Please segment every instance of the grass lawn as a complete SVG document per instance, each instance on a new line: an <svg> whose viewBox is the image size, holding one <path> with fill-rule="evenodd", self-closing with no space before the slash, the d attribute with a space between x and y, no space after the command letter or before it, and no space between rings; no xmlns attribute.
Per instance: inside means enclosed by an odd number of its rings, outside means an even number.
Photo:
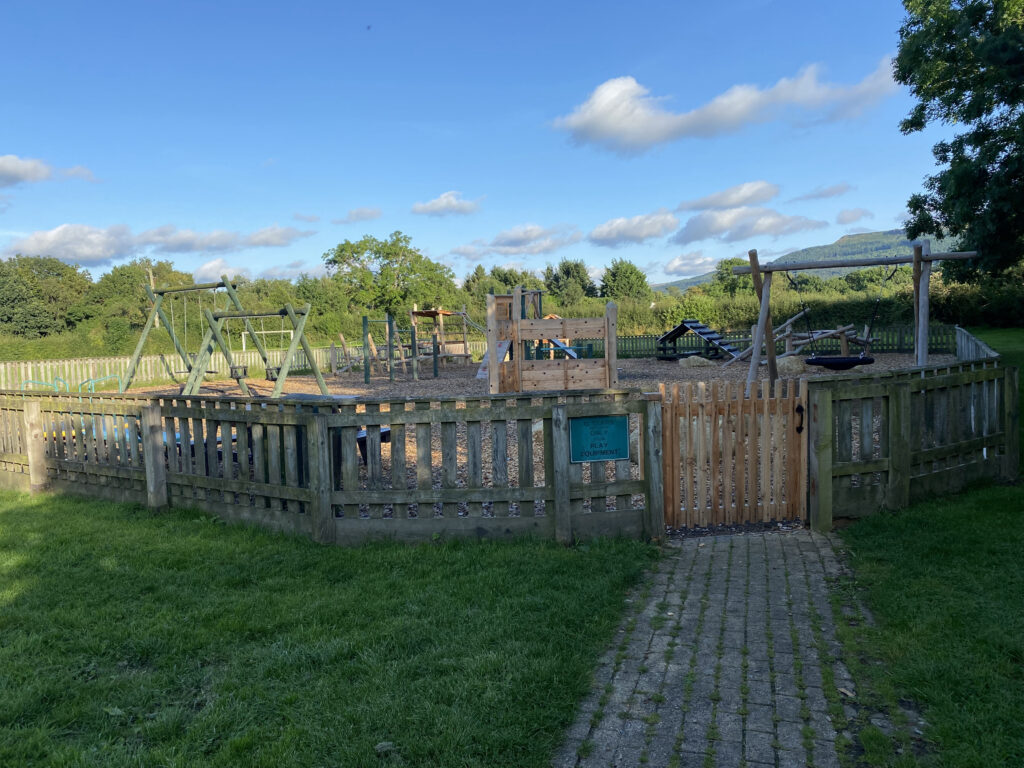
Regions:
<svg viewBox="0 0 1024 768"><path fill-rule="evenodd" d="M876 626L838 624L861 686L860 693L895 711L899 699L908 699L923 707L932 753L915 760L908 749L897 755L898 740L890 740L870 726L861 734L862 761L870 765L931 765L986 768L1024 764L1024 484L1010 487L989 487L923 503L893 514L884 513L863 519L841 533L849 549L859 595L875 617ZM1006 364L1024 366L1024 330L995 329L974 332L1002 353Z"/></svg>
<svg viewBox="0 0 1024 768"><path fill-rule="evenodd" d="M620 618L625 591L653 561L654 549L637 542L610 541L569 549L546 543L449 543L420 546L375 545L354 549L328 548L239 526L224 526L199 513L177 512L156 516L134 506L45 495L34 497L0 491L0 766L448 766L545 765L588 687L591 672Z"/></svg>

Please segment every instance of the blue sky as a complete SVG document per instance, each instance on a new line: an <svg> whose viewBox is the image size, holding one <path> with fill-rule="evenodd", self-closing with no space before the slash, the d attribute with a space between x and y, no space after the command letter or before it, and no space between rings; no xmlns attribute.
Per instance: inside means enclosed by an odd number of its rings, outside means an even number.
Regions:
<svg viewBox="0 0 1024 768"><path fill-rule="evenodd" d="M903 9L898 2L833 3L742 0L727 3L477 2L258 3L13 3L0 10L6 44L0 76L0 254L50 254L98 272L143 254L167 260L203 279L223 272L289 277L322 269L321 254L343 240L402 231L425 253L463 277L478 264L541 268L564 257L584 260L596 274L614 258L631 259L656 283L705 272L718 260L758 248L766 258L859 231L897 228L907 199L933 169L934 131L902 137L897 126L913 102L905 89L892 83L886 58L895 54Z"/></svg>

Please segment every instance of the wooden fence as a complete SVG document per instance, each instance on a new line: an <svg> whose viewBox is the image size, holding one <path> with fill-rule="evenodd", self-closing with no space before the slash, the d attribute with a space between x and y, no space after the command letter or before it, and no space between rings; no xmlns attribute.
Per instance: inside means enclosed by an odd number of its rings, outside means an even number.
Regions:
<svg viewBox="0 0 1024 768"><path fill-rule="evenodd" d="M962 362L989 359L997 359L1001 356L984 342L960 326L955 326L955 352L957 360Z"/></svg>
<svg viewBox="0 0 1024 768"><path fill-rule="evenodd" d="M51 385L56 379L62 390L75 393L82 382L114 376L96 387L103 391L116 391L118 386L117 378L123 378L130 362L130 356L119 357L99 357L53 360L17 361L0 362L0 390L21 389L23 382L40 381ZM183 382L187 377L182 361L175 353L141 356L134 382L157 384ZM264 363L256 350L232 352L235 364L248 366L251 377L264 375ZM210 369L217 372L208 378L229 378L227 364L220 351L216 351L212 356ZM323 371L330 371L330 347L313 349L315 364ZM292 372L312 368L304 353L300 348L293 359ZM267 350L272 365L280 365L287 350ZM471 354L482 355L486 348L486 342L469 341ZM362 346L350 346L349 350L356 360L362 360ZM35 390L42 388L37 383L25 387Z"/></svg>
<svg viewBox="0 0 1024 768"><path fill-rule="evenodd" d="M662 385L663 405L664 502L667 525L677 528L705 527L714 525L799 518L806 519L806 431L804 423L806 385L796 381L778 382L773 392L767 381L749 397L744 397L743 385L729 382L673 384L670 389Z"/></svg>
<svg viewBox="0 0 1024 768"><path fill-rule="evenodd" d="M914 352L913 328L909 326L876 327L872 333L873 338L872 351L878 353L910 353ZM658 335L641 335L625 336L619 335L618 340L618 358L643 358L656 356ZM955 354L957 347L957 338L955 326L934 325L929 327L929 352L936 354ZM699 352L704 349L704 342L693 334L687 333L678 340L678 349L685 351ZM814 344L814 351L822 354L837 353L841 350L838 338L822 339ZM752 335L748 331L721 331L724 340L748 346ZM600 339L580 338L572 342L581 345L593 344L595 354L603 355L603 343ZM782 340L777 342L777 352L781 354L786 349Z"/></svg>
<svg viewBox="0 0 1024 768"><path fill-rule="evenodd" d="M466 399L274 402L204 396L155 399L129 395L78 396L0 392L0 482L6 487L56 490L164 506L199 507L226 519L307 535L320 542L349 544L379 537L422 542L436 536L502 537L521 534L554 537L564 542L601 535L627 535L659 539L664 529L661 466L661 411L659 402L621 391ZM629 459L570 463L569 422L575 417L624 416L641 439Z"/></svg>
<svg viewBox="0 0 1024 768"><path fill-rule="evenodd" d="M961 490L972 481L983 479L1013 480L1019 472L1019 397L1017 368L1001 367L998 362L983 360L946 367L919 368L868 377L855 375L814 379L809 382L810 472L809 507L812 525L826 531L835 517L858 517L881 508L898 509L924 497Z"/></svg>

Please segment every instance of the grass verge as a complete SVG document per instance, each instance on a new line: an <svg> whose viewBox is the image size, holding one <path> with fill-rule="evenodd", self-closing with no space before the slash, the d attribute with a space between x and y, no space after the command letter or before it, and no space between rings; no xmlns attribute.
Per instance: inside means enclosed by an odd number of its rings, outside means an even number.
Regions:
<svg viewBox="0 0 1024 768"><path fill-rule="evenodd" d="M448 543L415 547L382 544L353 549L323 548L302 540L214 522L200 513L174 512L156 517L134 506L46 495L33 497L0 491L0 719L0 765L149 766L470 766L546 764L589 684L593 667L621 616L624 595L653 557L653 549L637 542L607 541L569 549L546 543Z"/></svg>
<svg viewBox="0 0 1024 768"><path fill-rule="evenodd" d="M894 514L882 513L866 518L842 532L863 600L873 613L874 624L839 625L846 647L853 650L852 666L862 689L865 681L893 712L903 698L924 706L925 736L934 746L934 754L921 758L921 763L955 767L1024 765L1024 602L1024 571L1021 566L1024 543L1024 487L990 487L920 504ZM871 765L915 765L908 754L898 755L898 739L886 745L874 744L862 759Z"/></svg>

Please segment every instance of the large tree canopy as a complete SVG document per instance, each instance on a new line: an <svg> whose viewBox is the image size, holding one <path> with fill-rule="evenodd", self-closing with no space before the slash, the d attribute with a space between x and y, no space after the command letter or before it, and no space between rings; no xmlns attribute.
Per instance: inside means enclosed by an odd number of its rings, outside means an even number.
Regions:
<svg viewBox="0 0 1024 768"><path fill-rule="evenodd" d="M598 289L591 278L584 261L563 259L556 268L549 265L545 268L544 281L545 287L560 300L563 305L571 305L577 303L585 297L597 297Z"/></svg>
<svg viewBox="0 0 1024 768"><path fill-rule="evenodd" d="M601 292L603 296L617 300L630 299L645 301L650 299L651 291L645 274L633 263L624 259L614 259L603 275Z"/></svg>
<svg viewBox="0 0 1024 768"><path fill-rule="evenodd" d="M422 307L436 307L452 301L457 291L454 282L454 274L449 267L433 262L411 246L411 238L396 230L386 241L368 235L355 242L345 241L324 254L323 258L329 274L342 285L351 307L366 307L396 315L417 303Z"/></svg>
<svg viewBox="0 0 1024 768"><path fill-rule="evenodd" d="M925 192L913 195L908 202L907 236L957 236L961 247L979 250L979 266L992 273L1013 265L1024 255L1024 26L1024 0L903 0L909 16L900 30L900 45L894 68L896 81L909 86L918 103L900 126L904 134L919 131L933 121L967 128L952 139L936 144L933 151L941 171L925 180ZM971 272L970 265L948 262L944 272Z"/></svg>

